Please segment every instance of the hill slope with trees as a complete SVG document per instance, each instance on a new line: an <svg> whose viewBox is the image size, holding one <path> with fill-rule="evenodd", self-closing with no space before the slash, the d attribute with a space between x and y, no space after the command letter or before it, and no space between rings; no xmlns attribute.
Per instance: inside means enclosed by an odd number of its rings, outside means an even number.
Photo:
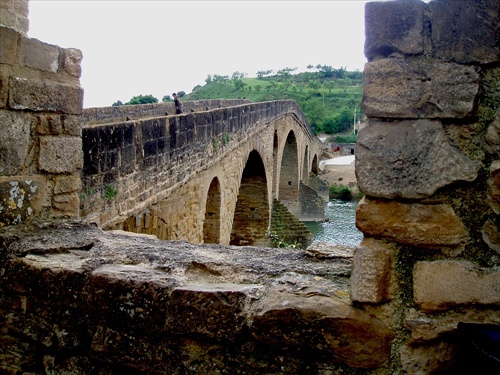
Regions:
<svg viewBox="0 0 500 375"><path fill-rule="evenodd" d="M197 85L190 94L183 96L182 100L225 99L247 99L257 102L274 100L291 99L295 100L304 112L315 133L325 133L330 134L345 133L352 130L353 122L359 120L363 115L360 109L362 93L362 71L348 71L344 68L335 69L329 66L316 65L316 67L308 66L308 70L315 70L292 74L296 69L286 68L275 73L271 70L258 72L256 78L248 78L245 73L234 72L231 77L218 75L208 76L205 85Z"/></svg>

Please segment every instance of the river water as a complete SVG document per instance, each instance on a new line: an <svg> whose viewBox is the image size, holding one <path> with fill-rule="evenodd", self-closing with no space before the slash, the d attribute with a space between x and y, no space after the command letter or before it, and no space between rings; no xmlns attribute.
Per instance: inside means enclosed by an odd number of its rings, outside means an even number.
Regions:
<svg viewBox="0 0 500 375"><path fill-rule="evenodd" d="M325 216L330 220L327 222L305 222L305 224L313 234L313 242L322 242L339 244L349 246L356 246L363 238L363 234L355 227L355 214L357 201L345 201L333 199L327 203L325 210Z"/></svg>

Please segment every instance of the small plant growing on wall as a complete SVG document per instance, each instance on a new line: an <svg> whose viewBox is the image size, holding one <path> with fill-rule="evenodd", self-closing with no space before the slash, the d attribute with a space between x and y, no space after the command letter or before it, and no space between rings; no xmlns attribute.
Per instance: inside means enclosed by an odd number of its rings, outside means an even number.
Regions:
<svg viewBox="0 0 500 375"><path fill-rule="evenodd" d="M117 190L112 184L110 184L106 186L104 196L107 201L112 200L116 197L118 191Z"/></svg>
<svg viewBox="0 0 500 375"><path fill-rule="evenodd" d="M278 236L275 232L270 232L272 231L268 230L266 232L266 237L269 238L272 244L272 247L279 248L297 248L300 246L299 245L296 241L292 244L290 244L286 242Z"/></svg>
<svg viewBox="0 0 500 375"><path fill-rule="evenodd" d="M230 133L226 132L225 132L223 136L222 143L224 146L228 144L231 138L231 137Z"/></svg>
<svg viewBox="0 0 500 375"><path fill-rule="evenodd" d="M214 139L212 143L214 149L216 154L218 154L219 147L217 139Z"/></svg>

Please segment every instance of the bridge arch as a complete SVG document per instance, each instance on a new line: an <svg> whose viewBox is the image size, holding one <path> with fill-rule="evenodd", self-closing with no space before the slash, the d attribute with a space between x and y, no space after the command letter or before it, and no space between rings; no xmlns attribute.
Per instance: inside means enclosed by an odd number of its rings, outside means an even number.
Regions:
<svg viewBox="0 0 500 375"><path fill-rule="evenodd" d="M286 205L290 212L297 216L299 209L298 205L299 195L299 184L300 178L298 156L298 148L297 139L294 131L290 130L283 145L280 169L278 198L281 202Z"/></svg>
<svg viewBox="0 0 500 375"><path fill-rule="evenodd" d="M270 210L268 191L268 187L265 166L260 154L256 150L252 150L249 155L243 171L234 213L230 242L231 245L249 245L264 246L268 244L266 237L266 231L269 226Z"/></svg>
<svg viewBox="0 0 500 375"><path fill-rule="evenodd" d="M303 159L302 168L302 172L301 181L305 184L307 184L309 179L309 149L307 145L306 145Z"/></svg>
<svg viewBox="0 0 500 375"><path fill-rule="evenodd" d="M279 139L277 130L275 130L273 136L273 173L272 190L273 198L278 198L279 186L279 169L278 167L280 158L279 157Z"/></svg>
<svg viewBox="0 0 500 375"><path fill-rule="evenodd" d="M219 243L221 235L221 210L222 194L220 181L216 176L211 180L206 197L205 212L203 227L203 243Z"/></svg>
<svg viewBox="0 0 500 375"><path fill-rule="evenodd" d="M318 175L319 167L319 163L317 154L315 154L312 160L311 167L311 171L313 174Z"/></svg>

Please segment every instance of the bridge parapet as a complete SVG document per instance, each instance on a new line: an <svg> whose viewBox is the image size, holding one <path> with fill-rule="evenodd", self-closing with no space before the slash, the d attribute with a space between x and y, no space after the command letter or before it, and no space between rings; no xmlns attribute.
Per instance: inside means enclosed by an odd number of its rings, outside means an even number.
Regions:
<svg viewBox="0 0 500 375"><path fill-rule="evenodd" d="M175 114L175 107L173 102L161 102L163 103L135 105L126 105L106 107L99 107L87 108L83 110L82 119L84 125L92 125L127 121L127 119L134 120L149 117L155 117L171 115ZM202 111L251 103L251 101L246 99L213 99L211 100L187 101L183 103L183 108L185 113Z"/></svg>

